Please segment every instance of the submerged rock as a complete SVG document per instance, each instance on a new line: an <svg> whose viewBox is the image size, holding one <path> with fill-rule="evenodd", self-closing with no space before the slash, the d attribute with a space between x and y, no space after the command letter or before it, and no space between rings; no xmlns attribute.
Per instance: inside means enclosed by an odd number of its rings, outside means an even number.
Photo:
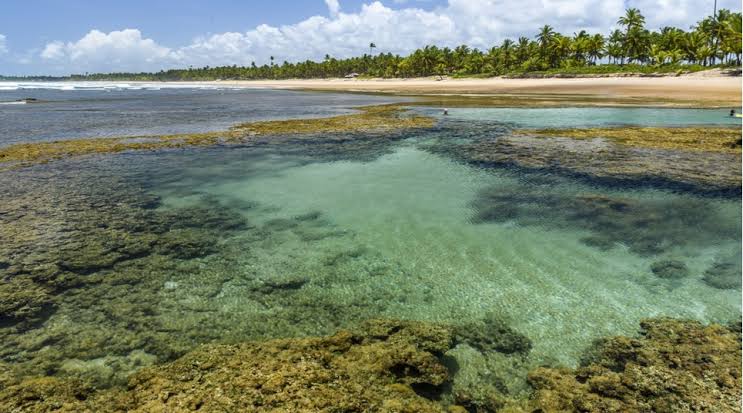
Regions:
<svg viewBox="0 0 743 413"><path fill-rule="evenodd" d="M482 352L490 352L494 351L507 354L518 353L526 354L531 350L532 344L529 338L517 332L510 327L502 320L490 314L480 322L455 327L455 335L457 343L465 343Z"/></svg>
<svg viewBox="0 0 743 413"><path fill-rule="evenodd" d="M677 279L687 277L689 274L689 270L684 262L677 260L662 260L653 263L651 266L651 271L660 278L665 279Z"/></svg>
<svg viewBox="0 0 743 413"><path fill-rule="evenodd" d="M579 228L589 230L592 234L582 239L585 244L602 249L610 249L619 244L625 245L634 253L645 256L663 253L672 247L695 242L705 243L722 239L740 240L740 233L720 223L710 211L714 206L702 200L644 200L583 193L567 193L547 192L539 190L508 189L494 187L481 190L472 204L475 213L472 223L502 222L510 219L522 225L557 228ZM700 226L706 230L700 231Z"/></svg>
<svg viewBox="0 0 743 413"><path fill-rule="evenodd" d="M191 229L174 229L159 236L156 242L155 251L161 254L183 259L188 259L202 257L217 252L218 237L208 232Z"/></svg>
<svg viewBox="0 0 743 413"><path fill-rule="evenodd" d="M309 282L309 278L305 276L289 274L282 274L264 278L260 280L260 285L255 289L263 293L268 294L280 291L293 290L299 289Z"/></svg>
<svg viewBox="0 0 743 413"><path fill-rule="evenodd" d="M713 266L706 270L702 279L706 283L714 288L725 289L741 289L741 272L740 257L736 261L715 263Z"/></svg>
<svg viewBox="0 0 743 413"><path fill-rule="evenodd" d="M17 277L6 281L0 281L0 327L4 327L21 323L25 325L30 325L43 319L44 314L53 307L52 297L47 289L35 283L30 279L22 277Z"/></svg>

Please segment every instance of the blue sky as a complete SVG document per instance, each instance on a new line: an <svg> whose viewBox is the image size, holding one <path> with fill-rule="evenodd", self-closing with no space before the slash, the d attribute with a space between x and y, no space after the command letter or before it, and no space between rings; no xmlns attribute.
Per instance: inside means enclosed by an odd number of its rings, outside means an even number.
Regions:
<svg viewBox="0 0 743 413"><path fill-rule="evenodd" d="M185 0L138 0L116 1L66 0L3 0L0 15L0 32L12 40L14 48L27 49L44 46L48 41L78 39L94 28L106 32L128 28L137 28L159 42L173 46L187 43L198 35L231 31L245 31L262 24L277 25L292 24L314 15L327 15L329 9L323 0L276 0L268 1L222 0L195 1ZM430 8L447 2L430 0L404 3L389 1L388 6L398 9L413 4ZM344 0L342 4L344 11L353 12L359 10L364 0Z"/></svg>
<svg viewBox="0 0 743 413"><path fill-rule="evenodd" d="M73 72L127 70L158 70L162 68L209 65L263 63L273 54L280 60L318 59L326 53L339 57L363 53L371 40L377 43L380 51L403 53L426 44L454 45L465 43L475 47L485 48L508 37L523 35L533 36L540 25L548 24L569 33L583 29L605 33L612 29L618 17L627 6L639 7L646 16L650 27L673 25L687 28L712 9L713 0L393 0L379 2L367 0L284 0L262 1L218 0L129 0L125 2L81 0L3 0L0 16L0 74L64 74ZM733 0L718 0L719 6L739 11L741 2Z"/></svg>

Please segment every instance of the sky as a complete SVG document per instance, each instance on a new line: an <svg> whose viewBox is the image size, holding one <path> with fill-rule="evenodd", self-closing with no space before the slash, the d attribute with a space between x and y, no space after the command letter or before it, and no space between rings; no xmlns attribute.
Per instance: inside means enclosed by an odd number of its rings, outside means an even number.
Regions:
<svg viewBox="0 0 743 413"><path fill-rule="evenodd" d="M461 44L486 49L506 39L524 35L533 37L542 25L547 24L564 33L574 33L583 29L606 34L615 28L617 19L627 7L638 7L646 17L650 29L671 25L687 29L704 16L711 14L714 0L320 0L129 0L125 2L93 0L3 0L0 9L0 75L58 75L89 72L146 71L193 66L246 65L267 63L272 55L278 61L320 60L327 54L340 58L364 54L372 41L378 46L375 52L405 53L428 44L452 47ZM740 0L718 0L718 7L741 11Z"/></svg>

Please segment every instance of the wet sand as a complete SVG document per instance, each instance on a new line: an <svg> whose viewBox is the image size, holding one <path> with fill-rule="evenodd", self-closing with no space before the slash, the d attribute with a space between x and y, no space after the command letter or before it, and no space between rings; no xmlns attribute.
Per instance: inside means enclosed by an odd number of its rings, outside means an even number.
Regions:
<svg viewBox="0 0 743 413"><path fill-rule="evenodd" d="M504 95L526 98L533 97L542 99L551 97L558 101L600 98L606 102L659 104L664 103L705 107L741 105L741 78L717 74L697 75L674 77L627 77L519 79L496 78L480 79L448 79L426 78L404 79L342 79L227 81L199 82L205 84L232 85L239 87L251 87L330 91L340 91L413 95L479 95L483 96Z"/></svg>

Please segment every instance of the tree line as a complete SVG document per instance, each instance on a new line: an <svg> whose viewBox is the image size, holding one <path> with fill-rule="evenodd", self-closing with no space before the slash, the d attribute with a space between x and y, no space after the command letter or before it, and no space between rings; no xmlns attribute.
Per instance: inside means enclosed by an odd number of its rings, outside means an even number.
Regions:
<svg viewBox="0 0 743 413"><path fill-rule="evenodd" d="M536 72L573 72L595 73L621 71L666 71L692 67L702 68L717 65L741 65L741 14L723 8L714 15L706 17L686 31L675 27L664 27L657 31L648 30L645 26L645 18L637 8L629 8L617 21L619 28L606 36L588 33L584 30L570 35L558 33L549 25L543 26L534 38L507 39L486 51L462 45L455 48L427 46L404 56L383 53L372 55L375 44L369 43L370 53L363 56L339 59L326 55L323 61L285 62L276 64L272 55L269 65L229 66L178 69L149 73L112 73L73 75L64 79L81 80L178 80L324 78L341 77L354 73L371 77L414 77L440 75L471 76L492 76Z"/></svg>

